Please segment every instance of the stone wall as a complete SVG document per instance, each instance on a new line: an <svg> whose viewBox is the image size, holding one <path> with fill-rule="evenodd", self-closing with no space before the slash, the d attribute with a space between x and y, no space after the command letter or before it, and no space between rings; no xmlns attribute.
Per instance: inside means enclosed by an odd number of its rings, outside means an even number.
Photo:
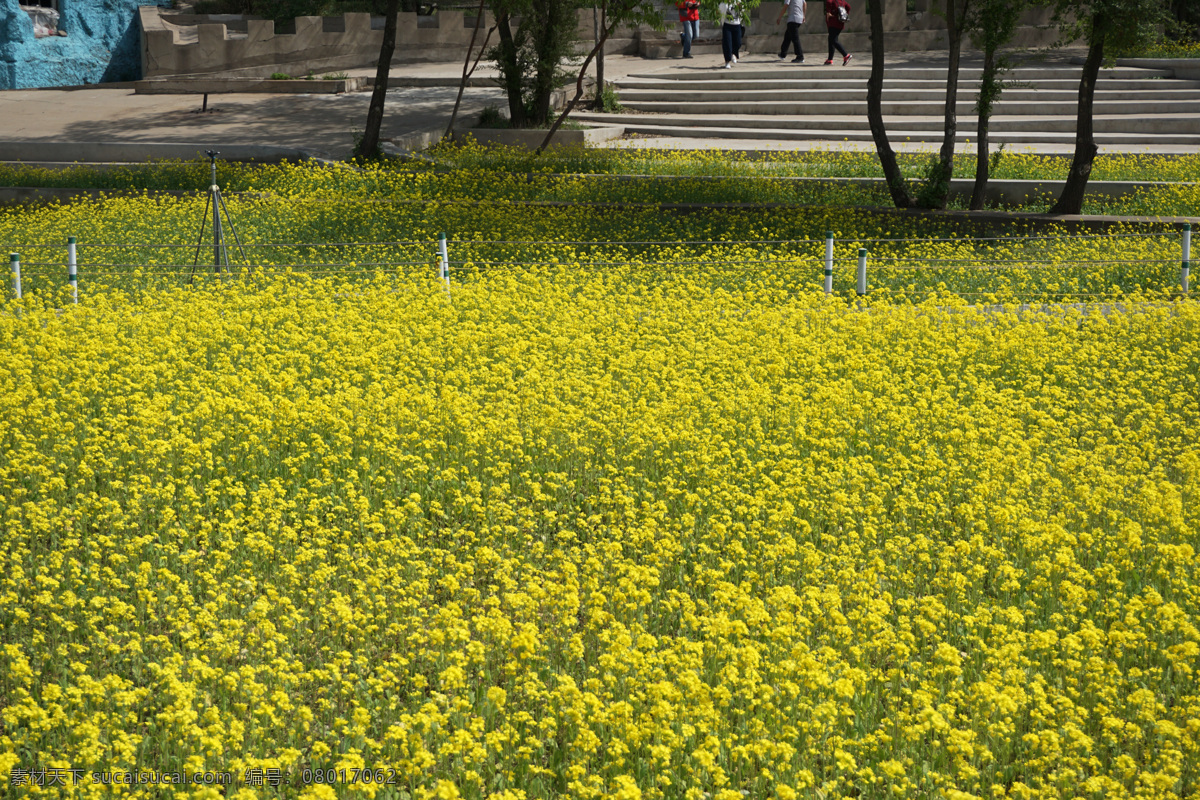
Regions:
<svg viewBox="0 0 1200 800"><path fill-rule="evenodd" d="M32 20L16 0L0 0L0 89L32 88L132 80L141 78L141 55L140 28L137 22L138 6L156 2L167 6L171 0L63 0L58 28L67 35L35 37Z"/></svg>
<svg viewBox="0 0 1200 800"><path fill-rule="evenodd" d="M296 74L323 72L373 65L377 60L382 40L382 18L362 13L350 13L337 17L301 17L279 30L273 21L256 19L222 19L177 14L151 7L141 9L140 19L143 35L143 70L146 78L174 75L215 74L264 77L278 71ZM431 17L420 17L415 13L400 13L394 64L436 61L460 61L472 36L474 18L467 18L461 10L444 10ZM490 17L484 21L484 32L491 23Z"/></svg>
<svg viewBox="0 0 1200 800"><path fill-rule="evenodd" d="M142 55L143 73L148 78L181 75L216 75L244 77L265 77L276 71L292 74L319 73L375 65L382 40L383 17L351 13L336 17L302 17L278 27L271 21L247 17L183 14L148 6L139 15L143 38ZM460 62L472 37L476 18L459 10L443 10L429 17L406 12L399 15L396 51L392 62L398 65L426 62ZM637 53L636 31L620 30L607 44L606 53ZM590 49L593 33L592 12L583 10L578 16L579 48ZM495 20L489 12L482 22L477 46Z"/></svg>
<svg viewBox="0 0 1200 800"><path fill-rule="evenodd" d="M320 73L375 65L382 38L383 18L351 13L338 17L300 17L291 26L277 28L271 20L180 14L149 6L140 10L143 73L148 78L181 75L265 77L277 71L291 74ZM475 19L458 10L444 10L432 16L401 13L394 64L426 62L460 62L471 39ZM946 49L945 22L929 9L934 0L913 0L911 14L907 0L884 0L886 49L893 51ZM605 48L607 53L636 53L653 58L678 56L678 22L673 3L665 3L666 31L643 29L618 31ZM777 49L785 25L775 23L780 3L768 0L753 13L747 36L751 53ZM1057 39L1058 31L1038 26L1048 22L1048 10L1028 13L1014 43L1020 46L1045 46ZM865 0L856 2L842 42L861 54L870 49ZM805 27L806 47L824 46L825 33L820 0L809 0L809 19ZM579 12L580 51L590 50L594 25L590 10ZM719 40L719 26L714 20L701 20L701 37ZM493 23L489 14L481 24L484 31Z"/></svg>
<svg viewBox="0 0 1200 800"><path fill-rule="evenodd" d="M949 47L945 20L931 9L942 6L940 0L884 0L884 43L889 52L945 50ZM750 53L778 52L787 21L776 23L783 2L775 0L766 0L750 14L746 44ZM1056 42L1060 34L1050 23L1052 10L1048 8L1033 8L1025 13L1011 43L1015 47L1048 47ZM651 58L676 57L682 52L678 40L680 27L672 14L665 33L640 31L638 53ZM852 12L839 41L862 58L870 49L869 21L865 0L852 1ZM806 50L823 58L826 50L826 31L821 0L808 0L807 20L801 30L802 42ZM719 20L701 19L701 41L721 41ZM964 44L964 51L971 51L971 44L968 39Z"/></svg>

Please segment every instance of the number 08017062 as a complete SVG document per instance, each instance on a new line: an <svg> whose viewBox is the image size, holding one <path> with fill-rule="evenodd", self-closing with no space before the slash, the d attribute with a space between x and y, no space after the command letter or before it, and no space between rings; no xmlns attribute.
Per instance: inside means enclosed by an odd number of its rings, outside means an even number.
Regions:
<svg viewBox="0 0 1200 800"><path fill-rule="evenodd" d="M385 769L313 769L309 768L302 771L300 777L302 785L322 784L353 783L392 785L397 782L396 770L391 768Z"/></svg>

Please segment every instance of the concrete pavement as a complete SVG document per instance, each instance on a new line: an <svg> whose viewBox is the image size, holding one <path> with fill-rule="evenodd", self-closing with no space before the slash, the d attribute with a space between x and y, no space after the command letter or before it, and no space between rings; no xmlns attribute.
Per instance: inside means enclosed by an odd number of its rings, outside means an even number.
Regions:
<svg viewBox="0 0 1200 800"><path fill-rule="evenodd" d="M329 95L210 94L207 113L200 113L202 97L194 95L137 95L130 89L92 89L70 92L47 90L0 92L0 143L0 158L11 160L37 160L39 142L154 144L189 144L201 149L233 150L240 146L275 146L335 159L348 157L365 124L370 97L369 92ZM445 129L457 90L436 87L389 90L387 110L381 136L405 149L425 145ZM502 102L501 90L472 88L466 90L460 115L470 118L486 105ZM25 158L14 156L13 142L27 143ZM127 161L140 160L133 148Z"/></svg>
<svg viewBox="0 0 1200 800"><path fill-rule="evenodd" d="M277 146L290 151L303 150L322 157L338 159L348 157L365 123L371 90L342 94L211 94L208 99L208 112L201 113L201 95L136 94L133 84L110 87L0 91L0 160L50 160L38 157L38 144L53 142L193 145L198 149L246 146ZM382 138L400 149L417 149L440 137L448 124L463 65L436 63L392 67L393 88L389 89ZM486 105L505 106L503 91L491 80L496 73L481 64L464 94L458 120L469 123ZM654 63L632 56L609 56L605 62L609 77L618 78ZM374 77L373 67L347 71L350 76ZM138 160L138 148L131 148L129 161Z"/></svg>
<svg viewBox="0 0 1200 800"><path fill-rule="evenodd" d="M103 143L132 145L129 160L178 156L177 151L152 145L188 145L198 150L243 147L274 147L337 159L349 155L366 119L370 91L341 94L210 94L208 113L200 113L200 96L135 94L132 84L106 88L21 90L0 92L0 160L52 160L38 157L40 143ZM463 65L432 62L394 67L382 137L400 149L415 149L437 139L447 126ZM873 150L869 141L734 139L658 136L635 136L612 141L606 146L667 149L790 150ZM722 57L702 55L688 61L643 59L637 56L609 55L606 59L606 76L610 81L648 73L679 74L681 70L719 68ZM487 105L505 106L503 94L493 82L494 70L481 63L464 95L459 119L469 120ZM887 56L889 65L920 66L944 64L945 53L899 53ZM746 54L739 68L778 68L782 75L796 74L770 54ZM1197 152L1200 148L1185 145L1162 148L1147 145L1122 147L1121 152ZM1070 144L1045 144L1009 148L1050 153L1071 153ZM900 152L929 152L933 146L928 143L893 141L893 147ZM1049 63L1066 63L1077 54L1067 51L1042 60ZM373 67L347 71L352 76L374 77ZM973 151L973 144L959 148Z"/></svg>

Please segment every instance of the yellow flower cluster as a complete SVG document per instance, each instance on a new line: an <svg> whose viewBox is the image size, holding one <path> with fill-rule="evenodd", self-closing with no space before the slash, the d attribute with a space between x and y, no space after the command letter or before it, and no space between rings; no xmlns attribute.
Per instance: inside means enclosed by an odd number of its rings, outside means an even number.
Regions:
<svg viewBox="0 0 1200 800"><path fill-rule="evenodd" d="M644 283L620 273L549 267L481 274L446 291L436 281L275 279L136 293L100 289L62 310L39 296L0 315L0 769L1 781L35 765L97 771L281 770L290 782L277 790L238 783L225 797L448 798L1039 797L1185 797L1200 785L1200 689L1196 535L1200 524L1200 313L1191 302L991 315L952 299L861 308L762 280L726 289L682 272ZM5 789L29 797L221 797L215 788L70 785ZM384 783L311 778L368 769Z"/></svg>
<svg viewBox="0 0 1200 800"><path fill-rule="evenodd" d="M511 271L561 262L585 269L638 272L650 284L666 273L688 272L715 285L736 289L751 281L791 290L822 286L825 232L832 230L837 238L834 289L853 292L858 248L867 248L870 289L919 298L941 290L1011 300L1072 300L1126 293L1173 292L1179 287L1181 250L1178 232L1158 226L1115 226L1102 235L1076 235L1060 227L1037 228L1016 223L997 229L967 221L822 206L783 210L757 207L715 208L682 212L639 201L592 207L597 186L582 179L546 179L542 184L481 172L440 175L421 173L387 177L394 194L359 196L350 191L360 177L346 171L290 167L294 182L276 184L283 196L231 199L229 206L244 253L225 235L240 269L282 266L315 274L429 273L436 258L438 233L447 232L454 270ZM193 275L193 263L211 264L213 250L200 237L205 199L135 196L10 212L0 217L0 245L21 255L26 291L61 289L66 279L66 238L74 235L79 241L79 276L86 293L96 282L118 282L127 286L180 285ZM688 181L697 197L757 201L755 184L743 182L734 190L697 179ZM1167 191L1193 195L1191 202L1200 207L1197 190L1180 185ZM1140 196L1131 202L1152 203L1151 196ZM642 183L629 190L650 193ZM504 197L487 201L488 191Z"/></svg>
<svg viewBox="0 0 1200 800"><path fill-rule="evenodd" d="M876 152L817 148L805 151L735 152L716 150L663 150L652 148L575 149L561 148L536 156L517 148L482 147L469 140L466 144L437 145L428 152L436 158L463 168L519 172L594 173L649 175L752 177L883 177L882 169ZM1091 181L1169 181L1192 182L1200 171L1200 154L1103 153L1095 159ZM992 145L990 177L995 179L1066 180L1071 157L1011 151ZM910 180L920 179L928 167L932 153L898 153L898 164ZM955 163L955 177L974 179L976 163L974 149L958 153Z"/></svg>
<svg viewBox="0 0 1200 800"><path fill-rule="evenodd" d="M875 152L817 148L805 151L746 152L713 150L668 150L633 148L558 148L536 156L522 148L482 147L472 139L450 145L436 145L426 151L431 163L372 164L353 169L342 166L318 167L297 164L257 165L218 162L218 182L231 191L262 189L271 191L305 182L309 191L388 191L388 185L413 173L490 171L495 175L506 173L597 174L758 178L771 177L882 177L882 168ZM77 187L124 190L206 188L210 182L209 162L161 161L148 165L101 171L82 165L64 169L15 164L0 165L0 185ZM1101 153L1094 162L1091 181L1165 181L1192 182L1200 171L1200 154ZM1071 156L1014 152L995 145L991 149L991 177L997 179L1066 180ZM911 180L922 178L929 164L931 153L897 153L898 165ZM955 164L955 177L974 178L976 161L973 147L959 152Z"/></svg>
<svg viewBox="0 0 1200 800"><path fill-rule="evenodd" d="M1133 57L1152 58L1169 58L1196 59L1200 58L1200 41L1176 40L1165 39L1148 48L1145 52L1129 54Z"/></svg>

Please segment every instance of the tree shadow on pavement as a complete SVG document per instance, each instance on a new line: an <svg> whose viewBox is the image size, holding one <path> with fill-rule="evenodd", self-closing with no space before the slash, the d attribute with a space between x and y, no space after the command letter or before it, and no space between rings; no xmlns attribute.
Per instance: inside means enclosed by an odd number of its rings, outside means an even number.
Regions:
<svg viewBox="0 0 1200 800"><path fill-rule="evenodd" d="M273 145L300 148L338 158L348 157L365 123L370 95L366 92L338 95L209 94L207 112L201 113L202 95L153 95L170 100L162 103L146 102L147 95L130 96L129 107L118 118L82 119L67 123L62 129L62 141L88 141L193 143L218 146L222 143ZM447 125L457 89L445 87L428 88L406 88L389 91L382 136L386 140ZM498 89L475 88L465 94L461 113L470 113L503 98Z"/></svg>

